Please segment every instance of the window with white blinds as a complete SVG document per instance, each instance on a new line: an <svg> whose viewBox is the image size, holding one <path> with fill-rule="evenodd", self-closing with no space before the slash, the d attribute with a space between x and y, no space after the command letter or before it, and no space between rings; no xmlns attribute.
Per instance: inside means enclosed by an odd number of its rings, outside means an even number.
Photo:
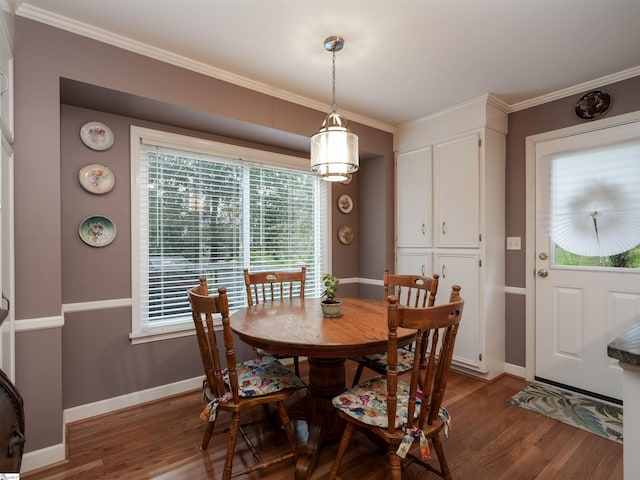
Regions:
<svg viewBox="0 0 640 480"><path fill-rule="evenodd" d="M205 276L213 293L219 287L227 287L231 311L246 305L243 271L292 270L307 266L306 297L320 296L322 291L321 276L327 269L327 185L306 170L307 162L302 159L136 127L132 127L131 137L132 153L132 299L133 309L132 338L174 335L179 331L193 328L186 290L198 284L199 277Z"/></svg>

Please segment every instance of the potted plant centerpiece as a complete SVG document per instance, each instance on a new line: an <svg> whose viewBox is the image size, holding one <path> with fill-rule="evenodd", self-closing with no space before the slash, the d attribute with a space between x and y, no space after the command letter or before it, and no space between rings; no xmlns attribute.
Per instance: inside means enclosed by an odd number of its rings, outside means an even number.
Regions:
<svg viewBox="0 0 640 480"><path fill-rule="evenodd" d="M321 303L321 307L323 312L324 317L337 317L341 315L341 311L342 301L334 299L340 279L328 273L323 275L322 280L325 286L325 290L322 295L324 298Z"/></svg>

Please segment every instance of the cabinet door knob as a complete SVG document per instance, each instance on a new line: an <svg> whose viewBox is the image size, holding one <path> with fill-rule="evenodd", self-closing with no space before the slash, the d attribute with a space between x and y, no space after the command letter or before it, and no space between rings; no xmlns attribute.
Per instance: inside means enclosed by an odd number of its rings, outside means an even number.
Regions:
<svg viewBox="0 0 640 480"><path fill-rule="evenodd" d="M443 279L446 278L446 266L444 263L441 268L441 276Z"/></svg>
<svg viewBox="0 0 640 480"><path fill-rule="evenodd" d="M443 235L446 235L446 222L443 221L442 224L441 230Z"/></svg>
<svg viewBox="0 0 640 480"><path fill-rule="evenodd" d="M422 235L426 235L426 224L424 223L422 223L421 228Z"/></svg>
<svg viewBox="0 0 640 480"><path fill-rule="evenodd" d="M426 271L424 262L421 267L422 276L425 276L425 271Z"/></svg>

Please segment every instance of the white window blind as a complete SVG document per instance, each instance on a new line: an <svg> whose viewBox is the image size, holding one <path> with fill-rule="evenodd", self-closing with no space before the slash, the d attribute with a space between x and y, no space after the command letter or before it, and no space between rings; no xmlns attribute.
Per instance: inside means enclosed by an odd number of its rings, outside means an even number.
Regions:
<svg viewBox="0 0 640 480"><path fill-rule="evenodd" d="M322 290L321 277L326 270L327 261L326 186L315 175L294 168L267 164L270 153L251 151L252 162L232 157L232 147L226 145L222 156L216 153L217 144L194 139L191 151L188 138L163 133L159 139L132 134L132 160L135 164L136 194L132 200L133 234L134 267L132 300L134 308L133 336L168 331L193 326L186 291L197 284L200 276L206 276L212 294L219 287L227 287L231 310L246 306L243 268L253 271L298 269L304 264L307 268L306 297L319 296ZM261 154L265 156L264 164L254 161ZM139 327L135 323L136 311L140 318ZM238 157L248 149L239 149Z"/></svg>

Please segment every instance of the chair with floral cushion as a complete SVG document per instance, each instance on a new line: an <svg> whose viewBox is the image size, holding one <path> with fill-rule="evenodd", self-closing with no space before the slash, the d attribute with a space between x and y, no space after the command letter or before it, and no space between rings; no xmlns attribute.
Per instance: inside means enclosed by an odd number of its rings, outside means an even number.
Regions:
<svg viewBox="0 0 640 480"><path fill-rule="evenodd" d="M244 275L248 306L269 302L297 297L304 299L304 294L306 279L306 266L302 266L300 271L270 271L249 273L247 268L244 269ZM300 376L299 361L298 356L276 354L256 348L256 351L259 356L268 355L280 359L293 358L295 375Z"/></svg>
<svg viewBox="0 0 640 480"><path fill-rule="evenodd" d="M385 301L389 295L397 296L399 303L409 307L419 307L434 306L438 287L439 275L435 273L432 278L424 276L391 274L385 268L383 280ZM352 385L359 383L364 367L368 368L381 375L387 374L387 353L355 357L349 358L359 364L353 379ZM413 367L414 355L410 346L398 349L398 362L397 366L398 374L402 374L409 371Z"/></svg>
<svg viewBox="0 0 640 480"><path fill-rule="evenodd" d="M381 376L368 380L333 398L333 404L341 418L347 423L329 476L330 480L335 479L355 428L359 427L381 439L387 444L391 479L400 480L403 463L416 462L445 479L451 479L451 474L446 461L440 437L442 431L447 437L450 415L441 405L447 384L455 342L464 303L459 294L460 286L453 286L449 303L423 308L410 308L399 304L396 296L388 298L388 371L386 376ZM425 352L426 369L422 370L417 361L413 364L409 383L398 380L397 367L397 328L408 328L416 331L416 352ZM439 468L431 464L429 442L433 445L438 459ZM417 452L413 445L416 440L420 444ZM421 348L426 340L426 348Z"/></svg>
<svg viewBox="0 0 640 480"><path fill-rule="evenodd" d="M192 288L188 292L200 352L205 374L203 390L209 402L201 415L202 420L208 421L201 448L206 451L215 426L215 421L219 412L229 412L232 416L227 439L227 449L222 479L227 480L232 477L232 464L238 433L243 437L256 460L257 464L246 468L240 472L234 472L233 476L239 475L268 467L283 460L298 457L298 450L291 424L284 402L293 395L296 389L304 386L303 382L275 358L266 356L236 364L233 335L229 322L229 308L226 288L218 288L218 296L209 296L206 279L202 277L197 287ZM292 451L270 460L263 461L240 423L241 414L251 408L275 402L283 426ZM214 324L214 316L220 316L223 329L224 346L226 359L226 368L222 368Z"/></svg>

